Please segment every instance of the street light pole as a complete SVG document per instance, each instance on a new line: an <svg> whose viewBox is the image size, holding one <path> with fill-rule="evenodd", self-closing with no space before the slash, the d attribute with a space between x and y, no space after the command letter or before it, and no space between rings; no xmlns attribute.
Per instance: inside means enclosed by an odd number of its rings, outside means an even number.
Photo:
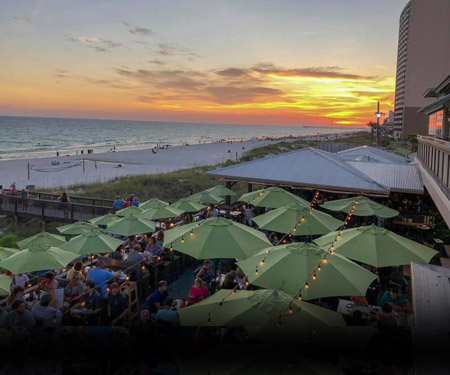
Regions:
<svg viewBox="0 0 450 375"><path fill-rule="evenodd" d="M377 119L376 134L376 146L379 147L380 147L379 142L379 120L381 115L380 112L380 104L378 100L377 105L377 110L376 115Z"/></svg>

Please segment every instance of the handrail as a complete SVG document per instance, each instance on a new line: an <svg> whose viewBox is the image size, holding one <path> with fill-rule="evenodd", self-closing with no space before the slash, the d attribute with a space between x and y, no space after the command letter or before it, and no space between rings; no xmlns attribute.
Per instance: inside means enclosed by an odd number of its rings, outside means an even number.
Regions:
<svg viewBox="0 0 450 375"><path fill-rule="evenodd" d="M443 139L427 136L418 135L417 137L420 142L426 143L443 147L448 148L448 151L450 151L450 142Z"/></svg>
<svg viewBox="0 0 450 375"><path fill-rule="evenodd" d="M74 206L75 207L86 207L96 209L109 209L112 211L116 211L116 209L111 206L104 206L92 205L83 203L67 202L62 202L58 200L47 200L35 198L27 198L28 202L38 202L54 204L64 204L68 205L68 207ZM0 197L8 199L19 200L17 201L22 201L24 198L19 195L10 195L0 194Z"/></svg>
<svg viewBox="0 0 450 375"><path fill-rule="evenodd" d="M111 204L115 201L111 199L100 198L77 196L70 195L70 199L85 200L95 201L104 202L110 204ZM33 191L28 191L29 195L48 196L57 198L61 196L61 194L49 193L45 192ZM3 189L4 192L9 192L12 190L10 189Z"/></svg>

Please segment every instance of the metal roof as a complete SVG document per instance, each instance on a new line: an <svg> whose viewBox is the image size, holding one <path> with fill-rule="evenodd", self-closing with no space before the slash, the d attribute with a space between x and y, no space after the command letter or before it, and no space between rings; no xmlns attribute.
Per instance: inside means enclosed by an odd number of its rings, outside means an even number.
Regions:
<svg viewBox="0 0 450 375"><path fill-rule="evenodd" d="M421 108L418 112L425 112L426 114L430 114L442 108L448 103L450 103L450 94L447 94L441 98Z"/></svg>
<svg viewBox="0 0 450 375"><path fill-rule="evenodd" d="M377 194L386 196L389 192L389 188L380 184L348 163L344 158L336 154L311 148L304 148L297 150L223 168L208 172L210 174L226 180L279 185L286 185L296 187L304 187L319 188L323 190Z"/></svg>
<svg viewBox="0 0 450 375"><path fill-rule="evenodd" d="M391 191L417 193L415 194L420 194L424 192L423 184L421 179L419 170L417 164L413 163L374 163L349 161L350 166L351 165L380 184L389 187Z"/></svg>
<svg viewBox="0 0 450 375"><path fill-rule="evenodd" d="M351 159L354 161L379 162L384 163L410 163L410 160L399 156L393 153L383 150L369 146L361 146L337 152L339 155L346 158Z"/></svg>

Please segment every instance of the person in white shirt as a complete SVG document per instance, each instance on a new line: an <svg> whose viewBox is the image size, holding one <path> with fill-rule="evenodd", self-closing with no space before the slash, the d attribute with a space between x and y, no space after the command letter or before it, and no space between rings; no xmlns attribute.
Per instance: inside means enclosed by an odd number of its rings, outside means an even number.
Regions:
<svg viewBox="0 0 450 375"><path fill-rule="evenodd" d="M29 276L28 278L27 274L21 273L14 275L14 284L17 286L19 286L25 289L27 284L29 280Z"/></svg>

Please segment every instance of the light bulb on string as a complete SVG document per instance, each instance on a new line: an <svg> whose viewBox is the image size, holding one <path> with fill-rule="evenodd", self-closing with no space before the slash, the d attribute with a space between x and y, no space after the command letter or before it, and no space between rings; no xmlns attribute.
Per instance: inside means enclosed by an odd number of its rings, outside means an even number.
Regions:
<svg viewBox="0 0 450 375"><path fill-rule="evenodd" d="M256 268L255 273L255 275L258 275L258 268Z"/></svg>
<svg viewBox="0 0 450 375"><path fill-rule="evenodd" d="M261 265L259 266L264 266L265 262L265 261L266 260L262 259L259 264Z"/></svg>
<svg viewBox="0 0 450 375"><path fill-rule="evenodd" d="M292 315L293 314L293 310L291 305L289 305L288 314Z"/></svg>
<svg viewBox="0 0 450 375"><path fill-rule="evenodd" d="M181 243L184 243L185 241L183 236L181 239Z"/></svg>
<svg viewBox="0 0 450 375"><path fill-rule="evenodd" d="M321 268L320 264L317 268L317 269L320 273L321 270Z"/></svg>
<svg viewBox="0 0 450 375"><path fill-rule="evenodd" d="M191 230L190 235L192 237L194 235L193 230Z"/></svg>
<svg viewBox="0 0 450 375"><path fill-rule="evenodd" d="M297 229L295 227L291 230L294 232L296 232Z"/></svg>
<svg viewBox="0 0 450 375"><path fill-rule="evenodd" d="M298 301L301 301L302 299L302 297L300 293L298 297L297 296Z"/></svg>
<svg viewBox="0 0 450 375"><path fill-rule="evenodd" d="M312 277L313 280L316 280L317 277L315 273L314 273Z"/></svg>
<svg viewBox="0 0 450 375"><path fill-rule="evenodd" d="M321 262L324 264L325 264L329 261L325 258L323 258Z"/></svg>
<svg viewBox="0 0 450 375"><path fill-rule="evenodd" d="M334 255L334 251L332 249L330 252L331 255Z"/></svg>
<svg viewBox="0 0 450 375"><path fill-rule="evenodd" d="M302 224L304 221L305 223L305 218L303 216L301 219Z"/></svg>
<svg viewBox="0 0 450 375"><path fill-rule="evenodd" d="M309 284L306 282L304 286L306 290L307 289L309 288Z"/></svg>

